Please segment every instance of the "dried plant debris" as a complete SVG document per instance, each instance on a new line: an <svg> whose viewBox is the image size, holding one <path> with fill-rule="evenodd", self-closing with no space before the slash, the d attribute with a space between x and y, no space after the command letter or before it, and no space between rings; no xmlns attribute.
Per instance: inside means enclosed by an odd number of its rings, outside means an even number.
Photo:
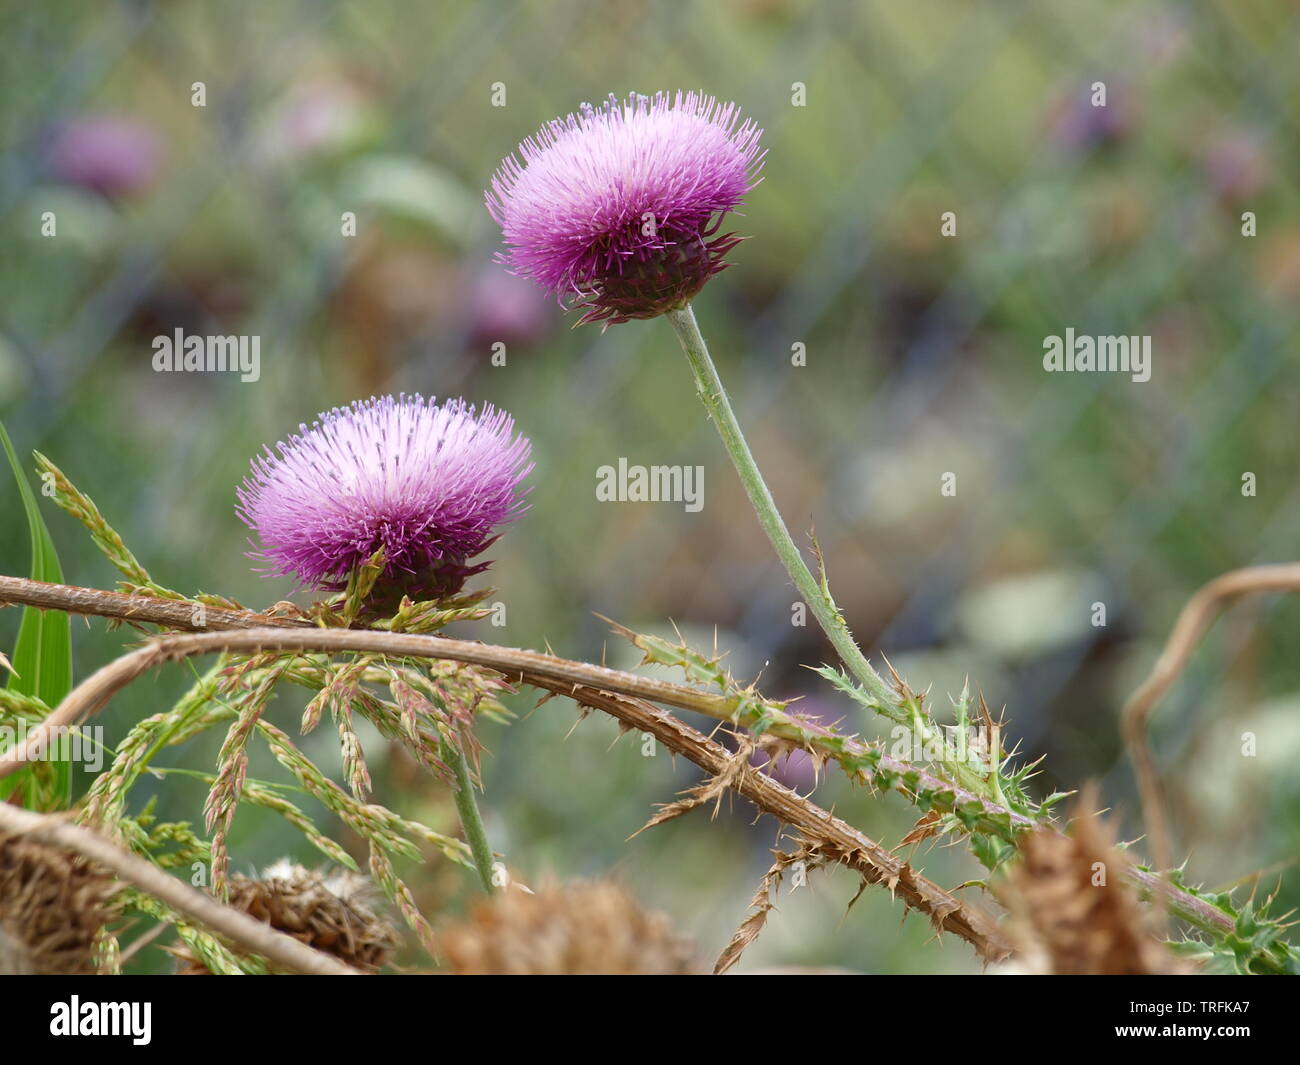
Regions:
<svg viewBox="0 0 1300 1065"><path fill-rule="evenodd" d="M663 804L644 826L633 834L633 838L651 828L683 815L710 802L714 805L713 816L716 817L724 795L747 773L755 772L750 763L750 758L755 748L754 742L748 736L737 734L738 749L720 772L682 793L683 797L671 803Z"/></svg>
<svg viewBox="0 0 1300 1065"><path fill-rule="evenodd" d="M118 916L114 901L120 886L109 874L82 858L37 841L0 832L0 974L88 975L97 973L96 943L107 924Z"/></svg>
<svg viewBox="0 0 1300 1065"><path fill-rule="evenodd" d="M395 929L379 910L370 879L346 870L327 872L309 870L285 859L267 868L259 879L237 874L230 879L229 904L313 948L329 954L365 972L374 973L387 963L399 942ZM210 971L186 945L171 950L179 961L179 975L207 975Z"/></svg>
<svg viewBox="0 0 1300 1065"><path fill-rule="evenodd" d="M1080 812L1073 821L1069 837L1041 827L1025 835L1019 844L1020 857L997 892L1011 914L1008 930L1017 944L1020 961L1035 973L1065 975L1169 974L1189 971L1182 962L1176 960L1150 930L1145 912L1122 875L1128 860L1115 846L1112 832L1096 813ZM1092 810L1086 794L1079 810Z"/></svg>
<svg viewBox="0 0 1300 1065"><path fill-rule="evenodd" d="M806 840L799 839L795 850L790 853L774 850L775 861L765 875L751 901L748 913L716 961L713 971L715 975L723 974L738 962L746 949L754 942L765 927L770 914L776 909L776 896L789 868L795 867L802 876L835 860L827 849L820 848ZM862 889L849 906L856 902Z"/></svg>
<svg viewBox="0 0 1300 1065"><path fill-rule="evenodd" d="M625 888L609 880L546 885L533 894L517 887L477 904L465 922L445 930L441 946L450 972L459 975L688 975L702 972L691 944L678 936L665 915L644 910Z"/></svg>

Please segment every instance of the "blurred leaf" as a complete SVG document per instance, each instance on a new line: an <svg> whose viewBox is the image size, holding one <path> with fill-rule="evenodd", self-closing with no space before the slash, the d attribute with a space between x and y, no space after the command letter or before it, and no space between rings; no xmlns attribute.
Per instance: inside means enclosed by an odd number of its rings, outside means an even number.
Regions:
<svg viewBox="0 0 1300 1065"><path fill-rule="evenodd" d="M394 155L366 157L354 166L346 183L351 196L362 205L377 207L395 216L425 225L457 244L467 244L487 226L488 217L481 201L450 173L419 159Z"/></svg>

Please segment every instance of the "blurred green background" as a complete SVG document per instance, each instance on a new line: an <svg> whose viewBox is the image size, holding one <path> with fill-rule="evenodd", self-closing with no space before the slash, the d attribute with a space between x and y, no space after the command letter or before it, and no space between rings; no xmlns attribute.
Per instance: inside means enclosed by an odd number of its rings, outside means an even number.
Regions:
<svg viewBox="0 0 1300 1065"><path fill-rule="evenodd" d="M21 454L40 448L92 496L161 583L266 606L294 590L252 574L233 494L254 453L327 408L379 392L409 390L503 405L535 444L530 512L492 550L507 626L471 630L480 639L631 665L595 613L728 649L735 674L874 736L877 726L814 686L806 668L832 657L815 628L791 625L792 594L699 407L671 330L662 320L574 330L562 310L491 262L500 242L481 195L499 160L544 121L611 93L694 87L738 103L766 129L764 177L734 228L750 236L696 307L757 456L797 538L815 524L839 603L860 639L941 704L970 675L1029 757L1044 756L1043 791L1097 779L1131 839L1142 832L1130 770L1118 743L1117 715L1191 591L1226 568L1297 558L1298 163L1300 11L1294 2L992 4L728 0L716 3L0 3L6 60L0 71L0 411ZM625 839L697 774L594 716L576 729L573 707L556 699L510 726L486 726L486 813L493 842L523 876L617 874L715 954L742 917L777 834L740 802ZM1235 608L1201 648L1154 724L1178 840L1193 877L1216 885L1259 870L1300 905L1300 877L1286 865L1300 844L1300 602L1271 598ZM815 879L787 900L740 968L822 963L885 972L977 971L962 942L938 941L877 890L843 915L857 884L844 874ZM153 373L151 339L174 331L261 336L261 380ZM1065 331L1152 336L1153 378L1043 373L1042 338ZM706 507L596 502L596 468L618 461L705 466ZM369 735L378 799L450 829L447 793ZM831 776L814 794L875 838L894 846L916 818L897 797L874 797ZM314 864L315 852L279 822L245 809L235 821L234 866L247 870L288 853ZM110 742L183 688L188 672L172 667L131 687L102 717ZM116 576L70 519L50 507L47 516L70 583L111 588ZM467 877L437 864L406 870L434 920L455 914L474 893ZM132 637L98 622L73 624L77 677L106 662ZM12 486L0 491L0 571L27 573L26 529ZM954 886L978 871L959 848L915 854L930 877ZM202 786L175 778L160 793L164 817L200 819ZM12 647L19 612L0 612L0 647ZM325 728L306 749L338 770ZM186 765L210 767L216 742L183 753ZM292 727L301 708L283 695L272 714ZM1241 732L1259 735L1259 758L1240 757ZM958 217L956 238L939 235L943 211ZM357 236L340 235L342 212L357 213ZM1259 235L1241 235L1241 212L1255 212ZM958 474L957 496L939 495L943 473ZM1090 106L1095 81L1107 84L1107 108ZM57 237L40 235L45 211L57 215ZM1106 626L1091 625L1092 603L1106 603Z"/></svg>

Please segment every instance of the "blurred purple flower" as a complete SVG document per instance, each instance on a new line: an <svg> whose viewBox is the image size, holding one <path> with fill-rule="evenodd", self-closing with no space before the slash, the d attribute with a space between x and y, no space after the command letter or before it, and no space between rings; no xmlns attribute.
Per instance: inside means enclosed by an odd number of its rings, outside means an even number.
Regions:
<svg viewBox="0 0 1300 1065"><path fill-rule="evenodd" d="M487 209L502 228L508 250L499 257L516 275L530 279L576 308L586 308L582 322L654 317L688 302L725 264L725 256L741 239L731 234L717 235L723 216L739 206L756 181L763 154L757 145L762 132L751 119L741 122L738 107L695 92L649 97L633 94L623 102L612 96L599 108L585 103L579 112L547 124L501 164L486 195Z"/></svg>
<svg viewBox="0 0 1300 1065"><path fill-rule="evenodd" d="M767 751L756 751L751 755L750 764L792 790L805 794L811 791L818 781L818 770L811 755L806 750L796 749L787 753L778 753L774 759Z"/></svg>
<svg viewBox="0 0 1300 1065"><path fill-rule="evenodd" d="M821 767L809 752L800 748L791 748L788 744L776 743L774 750L757 750L750 756L750 763L788 788L804 794L810 793L819 782ZM823 703L815 697L807 697L790 706L790 713L807 727L816 732L826 731L828 726L834 725L841 716L834 706Z"/></svg>
<svg viewBox="0 0 1300 1065"><path fill-rule="evenodd" d="M420 599L452 595L489 564L466 564L493 542L495 528L516 519L524 510L519 485L531 470L529 440L515 433L511 417L486 405L480 413L457 398L439 407L433 398L404 396L375 398L322 414L318 421L253 460L251 474L237 491L239 516L257 533L261 544L251 556L266 563L269 575L293 575L304 585L327 589L343 588L350 573L382 547L386 564L374 593L384 601L405 593Z"/></svg>
<svg viewBox="0 0 1300 1065"><path fill-rule="evenodd" d="M1112 93L1112 99L1104 106L1094 106L1088 96L1073 96L1057 103L1050 120L1052 135L1060 145L1070 151L1083 154L1114 145L1126 138L1134 124L1132 112L1123 98L1117 93Z"/></svg>
<svg viewBox="0 0 1300 1065"><path fill-rule="evenodd" d="M48 167L55 180L95 191L112 198L137 194L147 189L157 178L164 156L162 142L150 127L133 119L108 116L97 116L68 122L57 130L48 151Z"/></svg>
<svg viewBox="0 0 1300 1065"><path fill-rule="evenodd" d="M1217 194L1224 200L1234 203L1254 198L1269 184L1273 176L1272 161L1263 137L1251 130L1242 129L1227 132L1212 139L1203 150L1203 167Z"/></svg>
<svg viewBox="0 0 1300 1065"><path fill-rule="evenodd" d="M468 299L468 331L471 345L478 346L500 342L510 347L526 347L542 340L550 328L555 312L534 285L494 268L483 271L472 279Z"/></svg>
<svg viewBox="0 0 1300 1065"><path fill-rule="evenodd" d="M263 133L263 151L269 159L299 159L336 155L357 146L364 137L370 117L370 103L360 86L342 77L323 76L292 87L272 114Z"/></svg>

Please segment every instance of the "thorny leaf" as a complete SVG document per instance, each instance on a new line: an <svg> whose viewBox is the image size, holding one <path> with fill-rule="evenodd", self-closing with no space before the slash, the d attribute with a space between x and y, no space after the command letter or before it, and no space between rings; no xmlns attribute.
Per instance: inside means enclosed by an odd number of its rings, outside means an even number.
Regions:
<svg viewBox="0 0 1300 1065"><path fill-rule="evenodd" d="M750 903L750 911L719 956L714 967L714 975L721 975L737 963L746 949L752 944L766 925L769 915L776 908L775 897L788 867L801 862L807 872L822 867L834 859L806 840L799 840L797 849L790 853L774 850L775 861L763 878Z"/></svg>
<svg viewBox="0 0 1300 1065"><path fill-rule="evenodd" d="M748 759L754 750L754 741L749 737L740 733L737 737L739 745L738 750L719 773L683 793L683 798L662 806L658 812L629 839L651 828L678 817L711 801L715 802L714 813L715 818L720 806L722 796L742 778L745 773L754 771Z"/></svg>
<svg viewBox="0 0 1300 1065"><path fill-rule="evenodd" d="M929 838L942 834L939 824L944 816L938 811L932 810L923 815L917 822L913 829L900 841L900 846L917 843Z"/></svg>

